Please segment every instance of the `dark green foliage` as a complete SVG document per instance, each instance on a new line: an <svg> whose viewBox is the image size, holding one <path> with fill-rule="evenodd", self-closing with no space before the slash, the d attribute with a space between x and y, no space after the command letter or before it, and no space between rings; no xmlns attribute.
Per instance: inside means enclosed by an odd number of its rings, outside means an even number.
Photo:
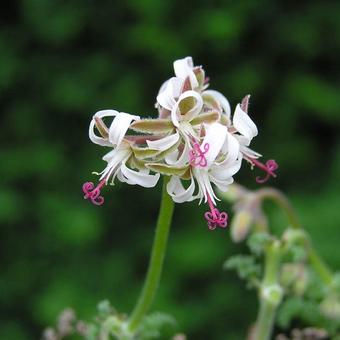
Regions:
<svg viewBox="0 0 340 340"><path fill-rule="evenodd" d="M340 3L335 1L288 2L267 0L221 1L189 1L169 0L113 1L73 0L69 1L21 0L2 3L0 30L0 183L1 265L0 298L2 318L0 338L8 340L38 339L46 326L54 324L58 314L67 306L73 307L81 319L91 320L98 301L107 297L120 312L130 312L142 284L148 258L159 201L159 189L146 189L119 184L105 191L106 205L97 209L82 199L81 186L84 181L97 179L90 172L103 169L101 157L107 150L90 144L87 134L90 117L99 109L112 108L148 117L156 115L153 106L160 83L172 74L172 61L191 54L197 64L203 64L211 81L211 88L220 90L229 98L233 107L245 94L252 93L250 112L260 131L253 146L267 158L275 158L280 166L277 180L271 181L290 195L317 248L332 268L340 268L339 239L340 149L339 132L339 103ZM163 277L154 309L169 312L178 322L178 327L192 339L244 339L248 326L255 318L255 295L249 293L231 273L221 271L222 260L240 251L230 241L227 231L209 232L202 217L206 209L193 202L177 205ZM256 170L252 171L245 165L236 180L254 189ZM279 225L283 217L270 209L274 226Z"/></svg>

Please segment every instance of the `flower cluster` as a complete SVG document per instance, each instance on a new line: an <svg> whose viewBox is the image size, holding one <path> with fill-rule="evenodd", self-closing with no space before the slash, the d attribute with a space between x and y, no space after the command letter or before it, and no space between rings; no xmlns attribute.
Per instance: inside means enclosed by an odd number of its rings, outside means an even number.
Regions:
<svg viewBox="0 0 340 340"><path fill-rule="evenodd" d="M266 172L265 178L256 178L257 182L264 183L270 176L275 177L278 166L274 160L270 160L263 164L258 159L262 156L249 148L250 142L258 133L256 126L247 113L250 95L246 96L236 108L232 116L228 100L219 92L207 89L209 85L205 72L201 66L194 66L191 56L174 62L175 76L164 82L158 93L156 106L160 116L155 119L142 119L138 116L112 110L99 111L94 115L89 128L89 136L92 142L111 149L102 159L108 163L99 174L99 182L96 187L91 181L83 185L84 198L97 205L103 204L104 199L101 195L101 188L108 183L113 184L116 178L121 182L146 187L155 187L161 175L171 176L167 186L167 191L174 201L178 203L199 199L199 204L203 201L208 204L209 210L205 214L209 229L227 226L227 214L218 210L216 206L217 197L214 190L213 185L221 191L226 191L233 180L233 176L239 171L243 158L253 167L257 167ZM106 120L114 118L111 123L107 125Z"/></svg>

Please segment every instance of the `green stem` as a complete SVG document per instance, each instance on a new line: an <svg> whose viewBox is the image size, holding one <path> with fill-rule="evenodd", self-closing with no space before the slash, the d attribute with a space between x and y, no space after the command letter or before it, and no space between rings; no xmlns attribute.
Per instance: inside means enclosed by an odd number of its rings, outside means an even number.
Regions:
<svg viewBox="0 0 340 340"><path fill-rule="evenodd" d="M258 191L258 197L263 200L264 199L270 199L274 201L285 213L291 226L294 228L301 228L301 223L300 223L297 215L293 207L286 196L283 193L276 189L272 188L264 188L259 190Z"/></svg>
<svg viewBox="0 0 340 340"><path fill-rule="evenodd" d="M174 203L170 196L167 194L166 185L169 179L168 177L164 177L162 196L160 208L152 250L150 261L143 289L131 315L128 325L129 331L134 332L138 327L141 321L148 310L152 303L157 289L159 285L167 243L174 207Z"/></svg>
<svg viewBox="0 0 340 340"><path fill-rule="evenodd" d="M312 267L319 276L323 282L324 284L328 285L332 284L333 280L333 274L332 272L326 264L320 257L311 243L309 240L308 249L309 260Z"/></svg>
<svg viewBox="0 0 340 340"><path fill-rule="evenodd" d="M275 319L276 311L282 299L282 289L279 284L278 277L280 267L281 255L280 242L276 241L269 245L265 251L265 258L264 277L260 289L260 308L256 323L255 334L254 340L266 340L270 339Z"/></svg>
<svg viewBox="0 0 340 340"><path fill-rule="evenodd" d="M294 209L285 195L278 190L271 188L266 188L258 190L258 194L261 199L271 199L280 206L287 216L291 226L295 229L302 229L302 225L300 223L296 213ZM332 272L320 257L316 251L311 241L308 236L307 241L307 247L310 263L313 268L319 276L323 282L327 285L331 284L333 277Z"/></svg>

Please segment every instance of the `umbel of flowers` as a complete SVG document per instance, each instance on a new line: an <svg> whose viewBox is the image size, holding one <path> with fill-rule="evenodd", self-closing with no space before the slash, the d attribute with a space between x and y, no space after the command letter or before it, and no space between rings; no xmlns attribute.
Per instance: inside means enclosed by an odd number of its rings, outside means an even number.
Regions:
<svg viewBox="0 0 340 340"><path fill-rule="evenodd" d="M108 148L109 152L104 155L103 159L108 165L98 174L99 180L97 185L87 181L83 186L84 198L98 206L105 202L100 190L107 184L113 185L116 179L120 181L149 188L156 185L161 175L171 176L166 189L174 202L180 203L198 199L200 205L203 201L210 208L204 215L210 231L217 227L226 228L228 215L218 210L215 188L223 192L228 190L229 185L233 182L233 177L239 170L243 160L265 172L265 177L256 177L257 183L263 183L271 177L276 177L275 170L279 167L274 160L269 160L264 164L258 160L262 156L248 147L258 132L257 127L248 115L249 94L244 97L231 115L230 104L224 95L217 91L208 89L209 81L202 66L194 66L191 56L174 62L174 76L163 83L157 96L156 108L158 112L158 118L150 118L142 119L138 116L114 110L100 110L93 116L89 128L89 137L92 142Z"/></svg>

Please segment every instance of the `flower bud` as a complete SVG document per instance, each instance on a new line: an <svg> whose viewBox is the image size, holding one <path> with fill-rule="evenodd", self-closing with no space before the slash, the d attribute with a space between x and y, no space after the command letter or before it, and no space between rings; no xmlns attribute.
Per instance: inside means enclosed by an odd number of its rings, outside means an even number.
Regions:
<svg viewBox="0 0 340 340"><path fill-rule="evenodd" d="M251 213L247 210L245 209L237 212L236 213L232 221L231 226L231 237L233 241L237 243L242 241L246 238L249 233L251 225L253 221L253 217Z"/></svg>

